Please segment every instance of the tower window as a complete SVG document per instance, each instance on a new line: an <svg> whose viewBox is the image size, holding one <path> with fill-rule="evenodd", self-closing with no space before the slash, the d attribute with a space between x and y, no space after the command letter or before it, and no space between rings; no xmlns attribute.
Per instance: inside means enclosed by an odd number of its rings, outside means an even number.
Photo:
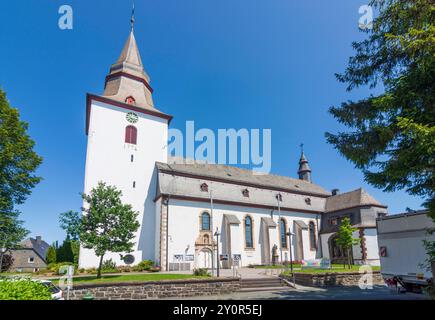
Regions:
<svg viewBox="0 0 435 320"><path fill-rule="evenodd" d="M134 162L134 155L131 155L131 162Z"/></svg>
<svg viewBox="0 0 435 320"><path fill-rule="evenodd" d="M131 126L127 126L125 132L125 143L133 144L136 145L137 143L137 128L133 126L129 125Z"/></svg>
<svg viewBox="0 0 435 320"><path fill-rule="evenodd" d="M136 188L136 182L134 180L133 184L133 188Z"/></svg>
<svg viewBox="0 0 435 320"><path fill-rule="evenodd" d="M136 101L132 96L128 96L130 97L127 97L125 101L127 104L133 105L137 102Z"/></svg>

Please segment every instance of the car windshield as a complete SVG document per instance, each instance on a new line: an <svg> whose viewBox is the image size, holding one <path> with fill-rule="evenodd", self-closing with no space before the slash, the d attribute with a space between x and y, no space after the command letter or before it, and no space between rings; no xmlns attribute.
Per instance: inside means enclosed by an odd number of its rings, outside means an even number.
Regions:
<svg viewBox="0 0 435 320"><path fill-rule="evenodd" d="M50 282L46 282L42 283L42 284L49 288L50 292L54 294L55 293L61 292L59 291L61 290Z"/></svg>

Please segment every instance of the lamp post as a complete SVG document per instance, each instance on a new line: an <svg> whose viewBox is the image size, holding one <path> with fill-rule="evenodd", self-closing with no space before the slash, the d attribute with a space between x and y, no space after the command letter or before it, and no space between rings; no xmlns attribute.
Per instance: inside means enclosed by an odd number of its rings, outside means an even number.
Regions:
<svg viewBox="0 0 435 320"><path fill-rule="evenodd" d="M293 280L293 284L295 288L295 279L293 269L293 261L292 244L292 236L296 235L295 234L291 232L290 227L289 230L287 234L289 236L289 240L290 256L290 264L291 272Z"/></svg>
<svg viewBox="0 0 435 320"><path fill-rule="evenodd" d="M216 232L214 234L216 237L216 241L217 257L217 277L221 276L220 275L220 269L219 252L219 238L220 234L218 230L218 228L216 228Z"/></svg>

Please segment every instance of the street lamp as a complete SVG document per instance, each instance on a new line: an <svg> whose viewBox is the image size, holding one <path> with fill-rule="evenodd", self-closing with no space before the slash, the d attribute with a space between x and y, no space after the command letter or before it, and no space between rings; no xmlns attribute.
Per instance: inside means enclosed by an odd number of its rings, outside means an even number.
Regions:
<svg viewBox="0 0 435 320"><path fill-rule="evenodd" d="M218 228L216 228L216 233L215 231L214 236L216 237L216 241L217 257L217 277L221 276L220 275L220 269L219 252L219 238L220 234L218 230Z"/></svg>
<svg viewBox="0 0 435 320"><path fill-rule="evenodd" d="M293 284L295 287L295 279L293 269L293 261L292 244L292 236L296 235L295 234L291 232L290 227L289 230L287 234L289 236L289 240L290 256L290 264L291 272L293 280Z"/></svg>

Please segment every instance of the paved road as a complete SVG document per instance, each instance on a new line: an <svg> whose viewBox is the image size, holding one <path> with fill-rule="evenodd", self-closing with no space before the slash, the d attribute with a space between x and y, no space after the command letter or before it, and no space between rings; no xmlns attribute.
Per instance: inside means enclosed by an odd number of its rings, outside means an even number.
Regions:
<svg viewBox="0 0 435 320"><path fill-rule="evenodd" d="M326 300L408 300L426 300L425 296L418 294L410 294L412 293L400 294L393 293L385 286L376 286L371 290L362 290L357 287L335 287L323 289L324 288L317 288L297 286L297 289L289 289L281 291L266 292L235 293L228 295L214 296L208 297L204 296L187 298L184 300Z"/></svg>

